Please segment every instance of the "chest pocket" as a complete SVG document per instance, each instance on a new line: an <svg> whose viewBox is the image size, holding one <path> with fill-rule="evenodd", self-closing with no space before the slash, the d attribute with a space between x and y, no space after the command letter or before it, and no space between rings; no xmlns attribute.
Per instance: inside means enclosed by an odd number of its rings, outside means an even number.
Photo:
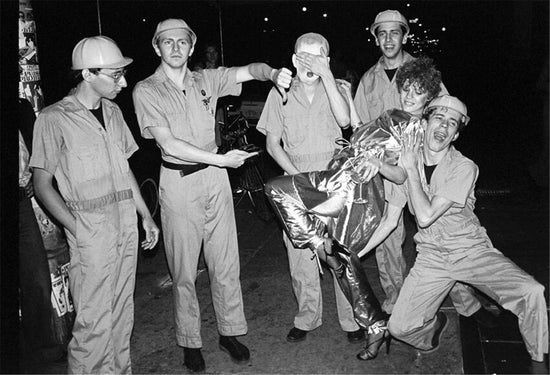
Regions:
<svg viewBox="0 0 550 375"><path fill-rule="evenodd" d="M113 156L114 162L119 170L119 174L123 175L127 174L129 171L129 164L127 159L126 156L125 150L124 150L122 145L117 143L113 148Z"/></svg>
<svg viewBox="0 0 550 375"><path fill-rule="evenodd" d="M193 140L193 136L194 136L192 128L188 124L187 118L187 114L183 113L175 113L171 114L165 114L168 120L171 128L172 133L176 138L184 140L189 142Z"/></svg>
<svg viewBox="0 0 550 375"><path fill-rule="evenodd" d="M69 151L70 179L74 179L74 182L83 182L96 180L101 178L109 169L108 156L104 147L98 144L79 144L73 146Z"/></svg>
<svg viewBox="0 0 550 375"><path fill-rule="evenodd" d="M383 100L378 94L374 92L371 92L366 95L366 99L368 107L368 112L370 116L370 120L373 120L377 118L384 110Z"/></svg>
<svg viewBox="0 0 550 375"><path fill-rule="evenodd" d="M287 116L284 120L284 124L283 141L287 149L290 150L297 148L303 145L306 139L308 130L307 118L303 116Z"/></svg>

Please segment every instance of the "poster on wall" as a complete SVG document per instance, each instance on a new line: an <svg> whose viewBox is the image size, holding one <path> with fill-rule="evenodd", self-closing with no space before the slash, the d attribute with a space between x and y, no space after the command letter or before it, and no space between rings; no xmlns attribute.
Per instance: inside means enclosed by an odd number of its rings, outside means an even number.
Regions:
<svg viewBox="0 0 550 375"><path fill-rule="evenodd" d="M51 296L52 308L54 318L52 322L52 333L58 343L65 344L71 339L71 333L75 316L73 304L69 289L68 274L70 259L69 250L63 230L54 222L35 198L31 199L35 216L40 229L46 252L52 286L52 292ZM28 101L32 106L37 117L44 106L44 102L39 65L39 55L36 40L36 33L37 29L35 24L31 0L19 0L19 31L18 35L19 41L18 45L19 69L19 97ZM24 267L24 263L19 266Z"/></svg>
<svg viewBox="0 0 550 375"><path fill-rule="evenodd" d="M19 50L19 72L20 76L19 85L19 97L27 99L31 103L36 114L38 115L44 104L40 79L39 62L39 56L36 41L36 26L30 0L19 0L18 42Z"/></svg>

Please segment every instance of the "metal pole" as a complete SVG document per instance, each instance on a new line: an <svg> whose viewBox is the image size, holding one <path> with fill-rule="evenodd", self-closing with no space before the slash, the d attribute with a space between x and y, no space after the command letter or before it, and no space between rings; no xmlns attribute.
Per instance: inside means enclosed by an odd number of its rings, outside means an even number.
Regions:
<svg viewBox="0 0 550 375"><path fill-rule="evenodd" d="M220 43L221 64L221 66L225 66L224 56L223 39L223 35L222 16L221 5L222 4L218 3L218 9L219 23Z"/></svg>
<svg viewBox="0 0 550 375"><path fill-rule="evenodd" d="M98 21L99 35L102 35L101 20L100 11L99 0L96 0L96 4L97 12Z"/></svg>

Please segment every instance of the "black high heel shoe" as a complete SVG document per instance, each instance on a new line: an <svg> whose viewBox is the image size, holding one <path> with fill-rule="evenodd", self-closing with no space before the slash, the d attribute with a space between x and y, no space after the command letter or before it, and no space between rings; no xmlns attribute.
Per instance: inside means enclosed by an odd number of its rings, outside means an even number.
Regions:
<svg viewBox="0 0 550 375"><path fill-rule="evenodd" d="M325 261L329 266L330 268L334 270L335 273L340 279L343 275L345 266L334 252L332 247L332 243L333 243L331 238L324 238L323 244L320 246L323 246L322 250L325 256Z"/></svg>
<svg viewBox="0 0 550 375"><path fill-rule="evenodd" d="M369 327L369 331L365 348L356 355L357 359L366 361L367 360L372 360L376 358L383 343L385 342L386 346L386 354L389 354L391 340L391 336L387 328L387 320L382 320L375 323Z"/></svg>

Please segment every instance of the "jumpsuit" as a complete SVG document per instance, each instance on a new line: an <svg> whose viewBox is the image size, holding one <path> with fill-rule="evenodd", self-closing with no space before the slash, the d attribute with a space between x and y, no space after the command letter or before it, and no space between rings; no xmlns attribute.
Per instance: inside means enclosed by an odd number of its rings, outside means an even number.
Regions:
<svg viewBox="0 0 550 375"><path fill-rule="evenodd" d="M527 349L533 360L542 361L544 353L548 353L548 321L543 286L494 247L473 211L475 201L474 190L479 168L451 145L449 150L434 170L430 184L426 182L422 157L418 164L423 189L429 199L437 195L453 201L453 205L439 218L427 228L419 228L415 238L418 254L416 262L405 281L389 321L389 330L393 336L422 350L431 350L436 319L434 317L447 294L457 281L472 284L518 317L519 327ZM406 184L388 191L388 203L402 208L408 200Z"/></svg>
<svg viewBox="0 0 550 375"><path fill-rule="evenodd" d="M282 137L284 149L294 166L301 172L324 170L331 159L337 146L335 140L341 137L342 133L331 110L329 100L323 85L319 82L311 104L306 96L299 79L295 78L288 93L288 102L283 105L281 98L275 88L271 90L268 96L256 129L264 134L269 133ZM292 286L298 305L298 311L294 319L294 327L306 331L310 331L322 325L322 296L318 264L310 251L294 247L291 241L283 230L283 240L287 250ZM340 326L343 331L351 332L360 329L353 319L353 312L333 274L337 309Z"/></svg>
<svg viewBox="0 0 550 375"><path fill-rule="evenodd" d="M396 73L390 81L384 70L383 57L380 57L379 61L366 72L361 79L354 100L357 111L362 122L366 124L375 119L386 110L401 107L399 94L396 81ZM405 277L407 268L402 249L406 236L403 215L401 215L396 228L377 248L375 252L381 285L386 297L382 305L384 311L391 314ZM471 289L459 283L451 291L450 296L457 311L464 316L469 316L482 307L479 301L473 297ZM415 60L415 58L403 50L403 63ZM393 183L384 179L385 190L388 190ZM448 94L447 90L442 83L440 95Z"/></svg>
<svg viewBox="0 0 550 375"><path fill-rule="evenodd" d="M195 289L198 262L202 243L211 285L212 297L219 333L227 337L247 334L247 323L245 318L240 280L240 265L232 193L226 169L211 166L188 175L182 175L179 171L162 167L160 172L159 195L164 242L169 269L172 276L177 345L190 348L202 348L200 308ZM183 92L170 80L159 65L154 74L137 84L133 92L134 106L143 138L152 138L149 127L168 127L174 136L204 150L215 153L217 149L215 141L215 111L218 98L227 95L239 95L242 86L236 83L236 70L232 68L205 69L198 72L192 72L188 69L185 78ZM185 164L179 159L163 155L163 160L177 164Z"/></svg>
<svg viewBox="0 0 550 375"><path fill-rule="evenodd" d="M41 168L53 174L57 182L60 193L76 220L76 236L65 230L70 250L69 284L76 312L72 338L68 346L68 373L131 373L130 338L133 326L133 297L138 246L137 215L130 184L128 159L138 148L123 118L120 108L114 103L106 99L101 100L106 129L74 96L70 95L42 111L35 124L33 150L30 165L35 168Z"/></svg>

